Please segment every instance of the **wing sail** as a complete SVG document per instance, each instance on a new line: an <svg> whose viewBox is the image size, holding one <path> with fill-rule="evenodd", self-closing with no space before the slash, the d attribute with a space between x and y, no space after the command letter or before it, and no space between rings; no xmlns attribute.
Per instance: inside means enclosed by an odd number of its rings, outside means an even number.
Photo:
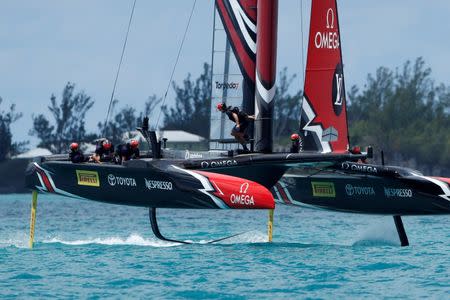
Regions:
<svg viewBox="0 0 450 300"><path fill-rule="evenodd" d="M340 34L336 0L322 0L312 2L309 40L304 93L300 125L300 129L304 140L303 150L322 152L347 152L349 143L346 106L346 97L343 68Z"/></svg>

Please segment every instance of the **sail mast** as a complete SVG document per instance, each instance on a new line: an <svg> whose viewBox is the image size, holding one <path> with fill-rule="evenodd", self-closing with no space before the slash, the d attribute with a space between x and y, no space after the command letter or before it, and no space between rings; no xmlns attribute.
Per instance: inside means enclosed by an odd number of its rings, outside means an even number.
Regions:
<svg viewBox="0 0 450 300"><path fill-rule="evenodd" d="M256 118L254 135L255 143L255 150L259 152L270 153L273 151L273 132L272 125L273 121L276 69L277 39L278 0L258 0L257 11L257 40L256 71L255 114Z"/></svg>

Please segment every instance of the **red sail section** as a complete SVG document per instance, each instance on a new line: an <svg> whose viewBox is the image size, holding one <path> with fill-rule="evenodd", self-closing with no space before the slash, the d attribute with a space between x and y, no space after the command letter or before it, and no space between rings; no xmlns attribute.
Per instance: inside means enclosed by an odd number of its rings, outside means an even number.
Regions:
<svg viewBox="0 0 450 300"><path fill-rule="evenodd" d="M304 141L303 150L323 152L347 152L349 142L348 133L346 107L346 94L345 90L340 35L336 0L312 0L310 31L304 93L304 98L302 104L302 112L300 126Z"/></svg>
<svg viewBox="0 0 450 300"><path fill-rule="evenodd" d="M277 42L278 0L259 0L258 5L258 22L257 30L258 34L257 47L256 85L255 100L255 117L256 115L254 138L255 152L271 153L273 150L273 136L272 125L273 119L275 90Z"/></svg>
<svg viewBox="0 0 450 300"><path fill-rule="evenodd" d="M216 7L218 11L234 53L237 59L242 73L246 79L251 81L254 86L255 80L256 52L256 14L257 0L216 0Z"/></svg>

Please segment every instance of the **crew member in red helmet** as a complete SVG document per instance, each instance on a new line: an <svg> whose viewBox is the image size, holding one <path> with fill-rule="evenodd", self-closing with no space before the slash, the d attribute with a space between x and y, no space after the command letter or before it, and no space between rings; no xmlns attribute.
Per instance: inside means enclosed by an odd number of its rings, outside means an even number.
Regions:
<svg viewBox="0 0 450 300"><path fill-rule="evenodd" d="M122 144L118 145L116 154L119 159L117 162L118 163L132 159L136 159L140 158L139 143L138 141L133 139L129 142L125 144Z"/></svg>
<svg viewBox="0 0 450 300"><path fill-rule="evenodd" d="M84 162L84 156L79 147L78 143L74 142L70 145L69 159L70 159L72 163L79 163Z"/></svg>
<svg viewBox="0 0 450 300"><path fill-rule="evenodd" d="M361 149L361 147L359 146L355 146L349 151L353 154L362 154ZM359 159L358 158L357 163L368 163L366 159L365 158L363 159Z"/></svg>
<svg viewBox="0 0 450 300"><path fill-rule="evenodd" d="M106 139L101 139L97 144L95 152L90 158L90 161L98 163L111 161L113 159L114 155L114 147L112 143L108 140Z"/></svg>
<svg viewBox="0 0 450 300"><path fill-rule="evenodd" d="M218 110L227 115L230 120L236 123L231 132L231 134L243 147L244 151L249 152L246 143L246 130L249 126L250 122L255 120L255 115L249 115L241 110L237 107L232 108L231 106L228 106L224 103L220 103L216 106Z"/></svg>
<svg viewBox="0 0 450 300"><path fill-rule="evenodd" d="M290 152L293 153L297 153L301 151L302 151L302 141L298 133L293 133L290 138L292 143L291 145Z"/></svg>

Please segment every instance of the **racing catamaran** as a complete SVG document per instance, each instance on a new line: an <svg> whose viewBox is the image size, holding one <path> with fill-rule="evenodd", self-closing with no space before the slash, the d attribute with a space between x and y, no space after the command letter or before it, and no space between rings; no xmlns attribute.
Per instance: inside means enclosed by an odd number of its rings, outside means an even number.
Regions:
<svg viewBox="0 0 450 300"><path fill-rule="evenodd" d="M158 228L156 208L239 209L269 209L273 219L274 199L269 190L291 166L331 166L344 161L367 157L348 153L301 153L297 154L281 153L272 153L271 115L274 107L273 100L275 88L277 14L278 1L234 0L216 0L216 7L225 28L228 40L238 61L241 72L245 79L245 85L253 85L255 89L254 105L258 119L255 123L254 133L256 153L240 155L233 151L219 150L197 153L194 158L182 152L162 149L154 131L149 131L147 118L139 130L149 143L151 150L140 159L128 161L121 165L111 163L95 164L85 163L79 164L68 161L67 157L56 156L42 157L31 163L26 172L26 184L33 192L30 238L30 247L33 242L36 204L38 192L54 193L59 195L114 204L148 207L152 229L156 237L165 240L174 241L163 237ZM256 31L261 38L256 39ZM250 87L250 97L254 96Z"/></svg>
<svg viewBox="0 0 450 300"><path fill-rule="evenodd" d="M193 153L162 149L154 131L149 131L147 118L139 130L148 142L152 150L143 155L141 159L128 161L121 166L110 163L96 164L75 164L60 156L42 157L31 163L26 172L26 183L33 193L30 238L30 247L33 242L36 204L38 192L54 193L65 196L114 204L148 207L152 231L158 239L173 241L161 235L158 225L156 208L239 209L269 209L269 240L271 240L273 215L275 200L270 191L271 187L279 203L318 206L324 208L367 213L391 213L385 201L380 203L353 201L343 193L342 186L349 184L354 185L354 195L360 196L362 186L348 180L360 180L374 185L380 177L385 182L395 182L394 187L386 185L389 195L399 195L395 188L406 184L403 179L413 180L435 184L438 188L424 184L418 185L420 197L436 199L446 199L441 195L445 185L448 191L448 181L441 179L405 175L406 169L380 166L360 165L356 161L370 157L370 153L355 154L348 151L348 144L343 73L336 6L336 0L313 1L312 18L317 26L310 29L315 35L310 41L305 97L303 101L302 125L307 151L299 153L272 153L272 117L274 105L276 58L277 0L216 0L216 12L220 17L226 37L224 56L225 67L223 73L212 72L214 87L222 94L217 96L231 104L243 107L250 113L254 111L257 118L251 137L255 152L250 154L240 154L227 148L230 144L224 136L225 121L212 108L211 119L222 126L211 126L211 150ZM242 80L242 95L229 95L228 91L241 82L231 82L229 75L225 70L229 60L235 61ZM311 170L321 170L320 175L305 175L281 178L291 167L306 173ZM450 207L447 199L445 204L440 203L440 213L449 213ZM286 189L286 180L294 178L295 187ZM392 213L399 216L412 212L410 208ZM400 217L395 218L400 221L399 234L403 228ZM316 51L311 50L311 40ZM287 194L286 198L277 196Z"/></svg>
<svg viewBox="0 0 450 300"><path fill-rule="evenodd" d="M277 202L294 205L305 205L346 212L373 214L393 215L402 245L408 245L408 240L400 216L412 215L450 214L450 178L424 176L420 172L406 168L391 166L379 165L347 161L325 168L312 168L308 171L297 169L286 175L273 189ZM346 100L338 12L335 0L312 1L308 51L304 91L301 108L300 127L304 151L320 153L346 153L349 148L349 140L346 105Z"/></svg>

